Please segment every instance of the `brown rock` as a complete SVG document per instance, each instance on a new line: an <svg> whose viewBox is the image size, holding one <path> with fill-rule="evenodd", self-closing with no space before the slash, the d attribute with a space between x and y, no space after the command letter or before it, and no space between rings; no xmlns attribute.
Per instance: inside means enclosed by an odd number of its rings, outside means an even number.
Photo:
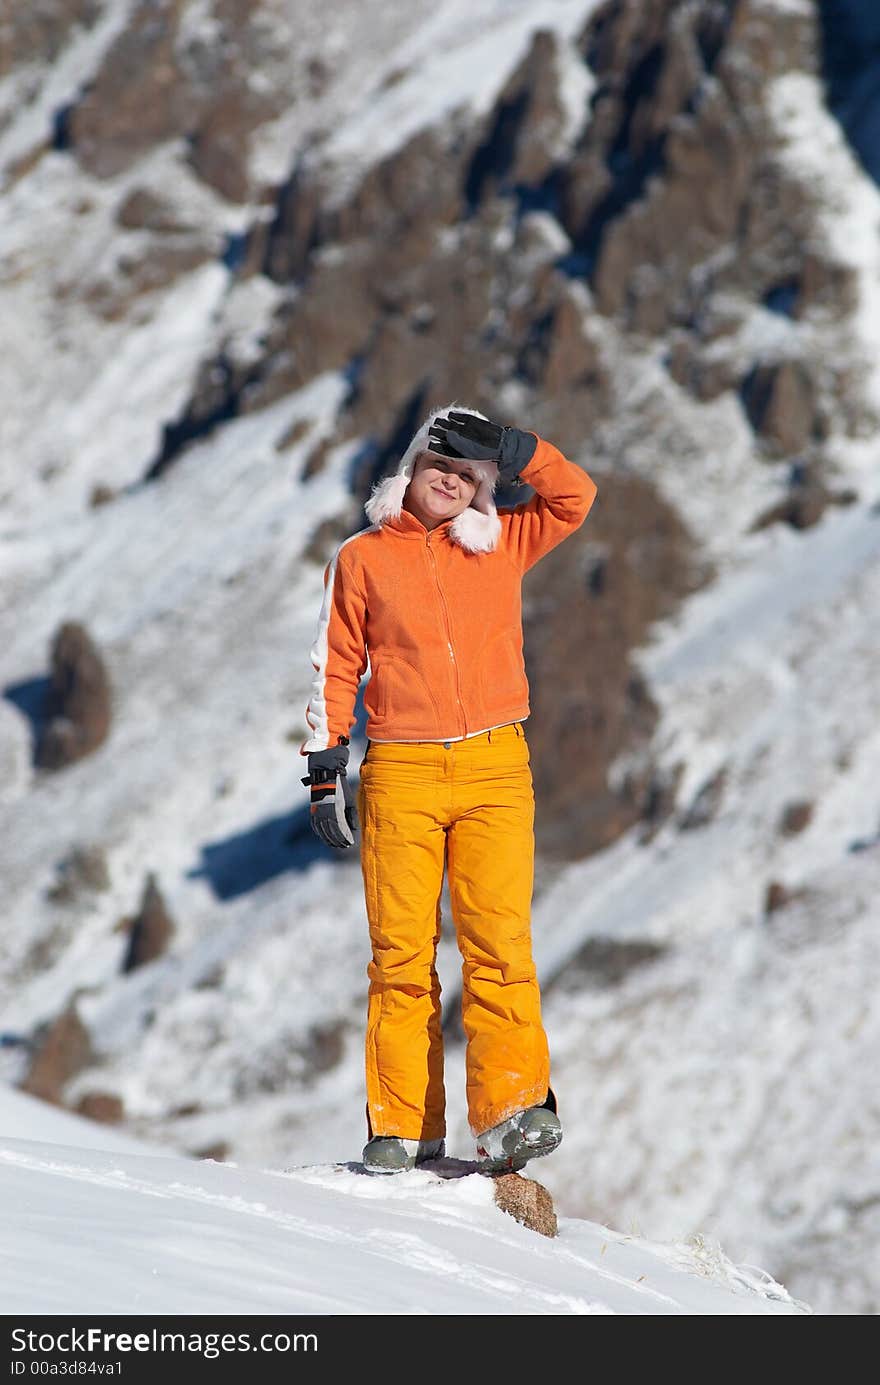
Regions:
<svg viewBox="0 0 880 1385"><path fill-rule="evenodd" d="M294 446L306 436L312 426L309 420L300 418L294 421L275 442L275 448L276 452L282 452Z"/></svg>
<svg viewBox="0 0 880 1385"><path fill-rule="evenodd" d="M51 648L51 673L48 706L48 721L39 743L36 760L40 768L57 770L89 754L102 744L109 734L112 712L110 683L102 658L85 628L77 622L66 622L56 631Z"/></svg>
<svg viewBox="0 0 880 1385"><path fill-rule="evenodd" d="M4 76L15 67L33 61L52 62L58 58L73 27L91 28L102 13L101 0L53 0L49 3L30 1L30 3L4 5L0 20L0 77Z"/></svg>
<svg viewBox="0 0 880 1385"><path fill-rule="evenodd" d="M410 398L418 391L420 380L443 371L442 357L445 353L436 331L420 332L400 313L390 312L376 326L371 349L361 372L357 399L352 403L346 423L346 428L385 438L402 401ZM432 360L432 354L439 349L441 362Z"/></svg>
<svg viewBox="0 0 880 1385"><path fill-rule="evenodd" d="M602 396L601 404L607 403L607 380L597 347L588 330L585 310L572 285L564 285L550 327L548 348L542 383L548 393L555 396L566 390L588 391Z"/></svg>
<svg viewBox="0 0 880 1385"><path fill-rule="evenodd" d="M114 501L117 496L117 491L105 483L97 482L92 487L89 496L89 504L91 508L99 508Z"/></svg>
<svg viewBox="0 0 880 1385"><path fill-rule="evenodd" d="M776 522L785 522L797 529L805 529L817 523L829 505L834 504L841 505L851 503L851 492L846 490L832 491L826 486L823 474L827 466L820 454L815 454L809 462L797 462L790 470L788 492L781 501L761 514L752 525L753 530L758 530Z"/></svg>
<svg viewBox="0 0 880 1385"><path fill-rule="evenodd" d="M320 169L311 165L298 165L278 193L276 213L266 244L265 273L280 282L302 279L321 261L311 262L316 251L328 245L358 246L360 261L383 266L381 273L369 274L378 294L387 294L396 303L408 273L421 268L436 252L437 228L455 222L462 211L467 148L437 130L427 129L419 132L393 154L367 170L349 198L337 206L328 206Z"/></svg>
<svg viewBox="0 0 880 1385"><path fill-rule="evenodd" d="M474 203L504 185L534 186L540 183L554 168L567 116L560 94L559 61L559 38L553 31L537 30L525 57L502 90L487 120L478 146L472 158L468 182L469 199Z"/></svg>
<svg viewBox="0 0 880 1385"><path fill-rule="evenodd" d="M308 480L325 469L332 445L330 439L323 439L311 449L302 467L300 474L300 480L304 482Z"/></svg>
<svg viewBox="0 0 880 1385"><path fill-rule="evenodd" d="M389 235L389 242L377 249L393 251L394 260L406 265L419 261L431 252L438 227L456 222L463 208L464 151L454 145L442 130L428 128L418 132L397 151L368 170L350 200L336 210L326 227L333 239L345 243L378 235Z"/></svg>
<svg viewBox="0 0 880 1385"><path fill-rule="evenodd" d="M349 1029L344 1021L329 1021L311 1026L304 1041L298 1048L306 1063L306 1069L311 1079L337 1066L344 1056L346 1035Z"/></svg>
<svg viewBox="0 0 880 1385"><path fill-rule="evenodd" d="M798 834L808 826L814 814L815 805L810 800L797 800L786 805L781 815L779 829L784 835L790 836Z"/></svg>
<svg viewBox="0 0 880 1385"><path fill-rule="evenodd" d="M207 40L195 35L184 46L179 29L187 0L138 0L130 19L105 54L99 70L67 117L67 138L71 150L89 172L104 179L124 171L160 143L187 135L190 147L190 161L200 176L230 200L240 200L251 194L247 165L251 134L264 121L279 113L289 99L279 49L284 37L264 22L263 9L247 0L214 0L212 17L217 31ZM265 77L259 85L251 79L256 70Z"/></svg>
<svg viewBox="0 0 880 1385"><path fill-rule="evenodd" d="M751 527L757 531L777 522L783 522L798 530L802 530L811 527L819 521L833 498L822 485L809 485L793 489L785 499L761 514Z"/></svg>
<svg viewBox="0 0 880 1385"><path fill-rule="evenodd" d="M182 217L170 202L149 188L136 187L127 194L116 213L116 223L124 229L133 230L147 230L161 235L187 233L197 229L187 217Z"/></svg>
<svg viewBox="0 0 880 1385"><path fill-rule="evenodd" d="M351 534L353 521L350 512L329 517L317 525L302 552L302 559L324 567L342 541Z"/></svg>
<svg viewBox="0 0 880 1385"><path fill-rule="evenodd" d="M586 27L582 41L587 62L599 80L592 117L571 166L562 171L561 206L566 229L596 260L594 279L598 305L643 332L658 331L674 318L679 294L686 289L690 271L731 234L748 176L747 146L738 112L721 83L707 81L724 49L729 21L728 8L721 5L682 6L663 0L646 7L637 0L615 0L597 8Z"/></svg>
<svg viewBox="0 0 880 1385"><path fill-rule="evenodd" d="M123 972L128 972L161 956L167 949L175 930L175 926L154 876L151 872L147 877L139 911L132 923L127 951L122 968Z"/></svg>
<svg viewBox="0 0 880 1385"><path fill-rule="evenodd" d="M119 1124L124 1118L124 1103L118 1095L99 1091L91 1091L82 1096L75 1107L76 1113L99 1123L110 1124Z"/></svg>
<svg viewBox="0 0 880 1385"><path fill-rule="evenodd" d="M795 289L783 299L792 315L801 315L818 301L839 314L845 300L834 293L853 294L844 267L831 263L817 226L813 190L779 158L779 135L766 114L768 80L786 70L816 71L819 51L815 12L770 10L744 0L734 5L708 0L689 6L674 0L611 0L594 11L582 35L585 58L598 79L591 119L572 158L560 172L560 216L592 278L598 307L635 331L651 336L691 320L706 304L715 288L733 289L753 301L785 284ZM710 398L725 385L716 374L700 384L699 397Z"/></svg>
<svg viewBox="0 0 880 1385"><path fill-rule="evenodd" d="M768 883L765 893L764 908L767 915L784 907L790 900L791 894L788 888L780 881L774 880Z"/></svg>
<svg viewBox="0 0 880 1385"><path fill-rule="evenodd" d="M595 937L587 940L564 964L556 974L548 978L541 990L545 993L581 993L586 986L599 989L621 985L633 971L658 961L668 953L666 946L645 941Z"/></svg>
<svg viewBox="0 0 880 1385"><path fill-rule="evenodd" d="M577 237L590 225L595 210L611 197L614 186L614 178L601 149L588 146L574 151L566 163L559 192L560 210L560 219L564 227ZM608 108L608 99L599 98L594 111L594 122L602 122L603 107Z"/></svg>
<svg viewBox="0 0 880 1385"><path fill-rule="evenodd" d="M816 29L816 14L813 6L767 6L763 0L739 0L730 9L730 46L736 53L739 68L748 66L762 83L767 79L794 71L816 74L820 60Z"/></svg>
<svg viewBox="0 0 880 1385"><path fill-rule="evenodd" d="M716 87L700 106L699 117L680 117L665 146L664 174L647 181L642 198L631 203L623 213L608 222L598 252L595 275L596 302L600 310L643 332L660 332L680 314L692 270L734 237L747 189L753 160L735 113L723 90Z"/></svg>
<svg viewBox="0 0 880 1385"><path fill-rule="evenodd" d="M198 1102L189 1102L175 1106L170 1109L169 1114L172 1118L181 1119L200 1114L203 1108Z"/></svg>
<svg viewBox="0 0 880 1385"><path fill-rule="evenodd" d="M62 1104L62 1092L66 1083L81 1070L91 1063L94 1057L88 1032L80 1019L74 1000L58 1017L38 1030L28 1071L21 1085L21 1090L53 1104Z"/></svg>
<svg viewBox="0 0 880 1385"><path fill-rule="evenodd" d="M249 119L247 91L233 89L222 99L208 109L191 141L190 163L201 179L231 202L246 202L251 194L252 186L245 156L249 148L249 128L253 122Z"/></svg>
<svg viewBox="0 0 880 1385"><path fill-rule="evenodd" d="M794 311L795 317L803 317L808 309L815 307L842 316L853 311L858 299L858 286L857 273L852 266L839 264L830 259L828 250L813 250L808 246L802 256L798 298Z"/></svg>
<svg viewBox="0 0 880 1385"><path fill-rule="evenodd" d="M707 356L702 349L702 341L689 333L677 332L672 335L666 362L670 375L678 384L703 402L709 402L739 384L741 369L736 362L719 355Z"/></svg>
<svg viewBox="0 0 880 1385"><path fill-rule="evenodd" d="M110 881L105 852L100 846L77 846L59 863L56 881L46 893L54 903L66 904L74 901L85 892L102 892L109 888Z"/></svg>
<svg viewBox="0 0 880 1385"><path fill-rule="evenodd" d="M111 177L121 172L150 149L192 125L196 114L192 94L181 70L174 48L183 0L160 0L157 5L140 0L125 27L104 55L104 59L89 88L68 116L68 139L73 150L87 170L99 177Z"/></svg>
<svg viewBox="0 0 880 1385"><path fill-rule="evenodd" d="M194 1157L203 1160L222 1163L227 1160L230 1152L230 1146L228 1142L224 1141L219 1141L211 1145L205 1147L194 1152Z"/></svg>
<svg viewBox="0 0 880 1385"><path fill-rule="evenodd" d="M775 365L758 367L744 387L744 400L749 417L759 434L778 452L784 455L798 455L819 432L815 385L805 364L798 361L785 361Z"/></svg>
<svg viewBox="0 0 880 1385"><path fill-rule="evenodd" d="M660 56L657 50L666 32L670 13L676 5L676 0L657 0L650 6L641 5L641 0L606 0L592 14L584 30L580 41L592 71L615 89L623 85L629 68L641 68L644 77L652 77L651 87L656 81ZM650 86L646 80L642 85L646 89Z"/></svg>
<svg viewBox="0 0 880 1385"><path fill-rule="evenodd" d="M518 1173L498 1175L493 1180L496 1205L520 1223L539 1234L549 1237L556 1237L558 1230L557 1219L551 1195L543 1185Z"/></svg>
<svg viewBox="0 0 880 1385"><path fill-rule="evenodd" d="M307 288L279 312L267 334L266 364L240 405L242 413L259 409L298 389L322 372L341 368L365 352L378 316L376 299L371 289L373 250L368 244L351 248L343 260L315 264L311 270Z"/></svg>

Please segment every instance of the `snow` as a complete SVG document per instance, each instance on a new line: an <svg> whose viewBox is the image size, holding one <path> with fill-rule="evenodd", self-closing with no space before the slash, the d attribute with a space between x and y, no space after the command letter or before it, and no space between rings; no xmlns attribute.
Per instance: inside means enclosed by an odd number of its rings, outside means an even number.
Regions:
<svg viewBox="0 0 880 1385"><path fill-rule="evenodd" d="M811 15L813 11L812 0L760 0L763 8L775 9L783 13L799 16L807 17Z"/></svg>
<svg viewBox="0 0 880 1385"><path fill-rule="evenodd" d="M357 119L342 123L322 148L320 154L338 167L347 187L365 162L373 163L392 154L422 129L437 126L454 111L464 106L472 120L487 114L509 76L526 54L535 30L552 27L563 42L572 40L586 22L595 4L577 0L533 0L528 4L512 4L499 0L447 0L394 52L394 72L400 75L381 92L374 92ZM567 134L571 139L585 121L592 84L582 62L563 61L559 93L565 105Z"/></svg>
<svg viewBox="0 0 880 1385"><path fill-rule="evenodd" d="M792 72L776 79L768 91L768 107L784 141L784 158L811 186L819 204L821 224L839 262L856 270L858 305L853 322L847 321L847 331L856 334L862 360L870 370L870 396L875 409L880 411L880 368L878 362L880 343L880 191L870 179L864 176L839 124L825 108L820 80L807 74ZM866 452L866 465L874 469L874 435Z"/></svg>
<svg viewBox="0 0 880 1385"><path fill-rule="evenodd" d="M875 437L830 439L836 466L858 498L805 532L750 526L779 496L787 469L758 457L739 401L731 394L704 406L674 388L661 364L591 318L616 386L632 406L604 453L658 483L717 568L717 579L653 632L639 658L661 713L653 754L678 784L672 814L649 835L636 830L586 861L540 869L532 924L566 1140L539 1175L555 1196L564 1232L547 1245L484 1202L485 1184L418 1175L389 1190L351 1168L363 1142L363 1032L368 948L358 861L322 855L305 827L298 757L323 566L305 553L317 527L347 512L354 443L332 450L322 471L300 480L312 447L334 433L349 383L336 372L197 441L156 484L141 478L190 393L196 368L224 341L242 361L254 356L279 294L261 275L236 287L219 259L103 319L86 301L92 284L117 286L118 206L135 185L164 190L219 246L260 210L231 207L196 183L172 144L123 177L99 183L53 152L2 192L0 297L8 347L0 377L0 864L4 889L3 1030L15 1040L57 1015L74 993L99 1055L64 1094L71 1103L99 1088L121 1096L135 1148L110 1129L53 1124L59 1115L0 1088L8 1128L4 1172L56 1211L51 1232L69 1257L102 1225L103 1254L124 1264L144 1239L136 1290L158 1305L187 1282L192 1303L207 1301L210 1272L196 1243L215 1216L217 1302L276 1302L262 1239L270 1235L291 1294L301 1292L293 1246L327 1272L329 1301L348 1312L378 1272L395 1274L387 1247L411 1247L407 1276L391 1281L407 1313L421 1284L439 1285L450 1312L519 1311L520 1298L492 1287L522 1284L524 1311L657 1311L637 1276L684 1311L715 1311L720 1294L729 1311L792 1311L744 1284L759 1263L818 1311L877 1311L880 1216L875 1066L880 1015L875 976L880 864L879 731L880 489ZM481 113L526 52L532 24L550 23L561 36L568 139L592 82L570 43L592 5L445 1L404 7L287 5L304 29L303 54L331 27L336 64L324 98L302 101L255 138L254 166L287 177L293 155L323 120L349 171L459 105ZM792 73L770 90L793 167L816 188L825 236L860 275L861 307L840 329L841 359L877 365L878 196L826 114L815 79ZM84 619L107 658L114 690L114 731L100 752L56 776L33 770L28 717L9 691L45 675L50 634L66 618ZM78 37L40 102L3 131L3 158L25 150L93 68L126 6L116 2L98 28ZM135 911L147 870L155 872L177 926L168 956L123 976L121 920ZM61 905L48 896L61 861L82 844L105 850L110 887ZM662 957L604 988L578 956L594 941L663 947ZM742 326L743 353L773 355L823 329L755 309ZM468 1160L461 1044L449 1034L447 1072L450 1154ZM12 1291L28 1291L25 1199L3 1193L20 1261ZM445 907L440 969L448 1011L455 1009L461 966ZM724 781L716 814L699 829L682 825L702 788L719 773ZM351 1273L321 1257L350 1224L364 1240ZM538 213L534 255L550 257L566 245L557 222ZM192 1278L152 1282L175 1244L184 1246ZM811 801L811 821L793 837L778 831L786 803ZM0 1048L0 1076L18 1082L27 1051ZM113 1277L96 1262L81 1288L102 1301ZM87 496L98 481L118 490L114 502L93 509ZM467 1294L443 1265L480 1266ZM785 910L765 909L771 880L792 892ZM235 1164L190 1157L226 1142ZM247 1284L233 1273L235 1246L247 1257ZM202 3L188 7L195 28L211 17ZM529 1275L509 1264L526 1244Z"/></svg>
<svg viewBox="0 0 880 1385"><path fill-rule="evenodd" d="M159 448L163 424L176 418L192 390L194 370L223 298L229 276L219 262L210 262L181 279L150 303L139 322L137 309L122 321L103 320L82 301L89 288L115 281L112 211L125 186L92 183L88 198L68 158L48 153L28 180L13 187L4 200L9 215L0 225L0 267L8 348L0 389L3 411L0 426L0 491L6 525L31 523L47 479L57 478L56 503L70 515L79 513L93 483L100 481L116 489L140 478ZM69 310L59 314L59 300L71 299Z"/></svg>
<svg viewBox="0 0 880 1385"><path fill-rule="evenodd" d="M0 1211L4 1228L4 1254L0 1267L0 1295L8 1320L20 1315L407 1315L689 1315L802 1314L811 1312L759 1268L733 1265L716 1245L697 1237L689 1244L655 1244L585 1221L562 1219L556 1238L541 1237L495 1206L491 1179L467 1174L463 1161L443 1160L433 1166L386 1179L370 1178L354 1162L273 1169L180 1158L48 1108L23 1094L0 1091Z"/></svg>

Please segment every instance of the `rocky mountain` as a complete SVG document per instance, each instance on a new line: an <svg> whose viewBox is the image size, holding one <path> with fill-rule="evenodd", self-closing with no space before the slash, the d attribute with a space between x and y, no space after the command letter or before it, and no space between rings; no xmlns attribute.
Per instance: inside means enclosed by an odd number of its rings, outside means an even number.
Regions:
<svg viewBox="0 0 880 1385"><path fill-rule="evenodd" d="M360 1052L366 957L358 865L322 857L303 816L298 761L323 566L340 540L363 526L363 503L430 406L456 398L551 438L596 478L600 495L585 527L528 575L523 589L539 855L534 926L567 1139L545 1176L562 1211L671 1238L709 1230L736 1259L753 1258L818 1312L876 1312L877 1120L869 1063L879 1019L873 984L880 809L875 785L880 377L878 370L880 36L870 5L822 0L562 0L314 7L288 0L43 0L0 17L0 302L8 347L0 379L0 808L8 935L0 962L8 1080L47 1098L199 1155L283 1163L292 1149L336 1159L361 1147ZM457 955L449 921L443 935L452 1135L467 1142L455 1076Z"/></svg>

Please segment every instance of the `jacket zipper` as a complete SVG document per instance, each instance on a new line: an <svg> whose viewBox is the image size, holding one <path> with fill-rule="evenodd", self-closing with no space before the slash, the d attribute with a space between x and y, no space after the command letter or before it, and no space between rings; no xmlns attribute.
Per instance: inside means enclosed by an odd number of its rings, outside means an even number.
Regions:
<svg viewBox="0 0 880 1385"><path fill-rule="evenodd" d="M431 544L429 532L426 536L426 545L430 555L445 625L450 660L453 666L455 679L456 695L460 714L462 735L467 735L467 725L461 695L461 689L458 665L451 639L451 625L448 609L439 576L435 555Z"/></svg>

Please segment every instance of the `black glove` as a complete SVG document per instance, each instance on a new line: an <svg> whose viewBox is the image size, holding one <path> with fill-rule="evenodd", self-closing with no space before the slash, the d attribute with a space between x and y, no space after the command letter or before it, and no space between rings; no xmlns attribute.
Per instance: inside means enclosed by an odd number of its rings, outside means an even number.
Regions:
<svg viewBox="0 0 880 1385"><path fill-rule="evenodd" d="M302 778L302 783L311 786L311 826L316 835L329 846L344 850L354 845L359 824L353 791L346 776L349 757L348 743L342 743L325 750L308 754L309 774Z"/></svg>
<svg viewBox="0 0 880 1385"><path fill-rule="evenodd" d="M505 483L518 482L520 472L532 458L537 445L535 434L478 418L473 415L451 410L446 417L437 418L429 430L429 446L449 456L471 460L495 462L498 466L500 479Z"/></svg>

